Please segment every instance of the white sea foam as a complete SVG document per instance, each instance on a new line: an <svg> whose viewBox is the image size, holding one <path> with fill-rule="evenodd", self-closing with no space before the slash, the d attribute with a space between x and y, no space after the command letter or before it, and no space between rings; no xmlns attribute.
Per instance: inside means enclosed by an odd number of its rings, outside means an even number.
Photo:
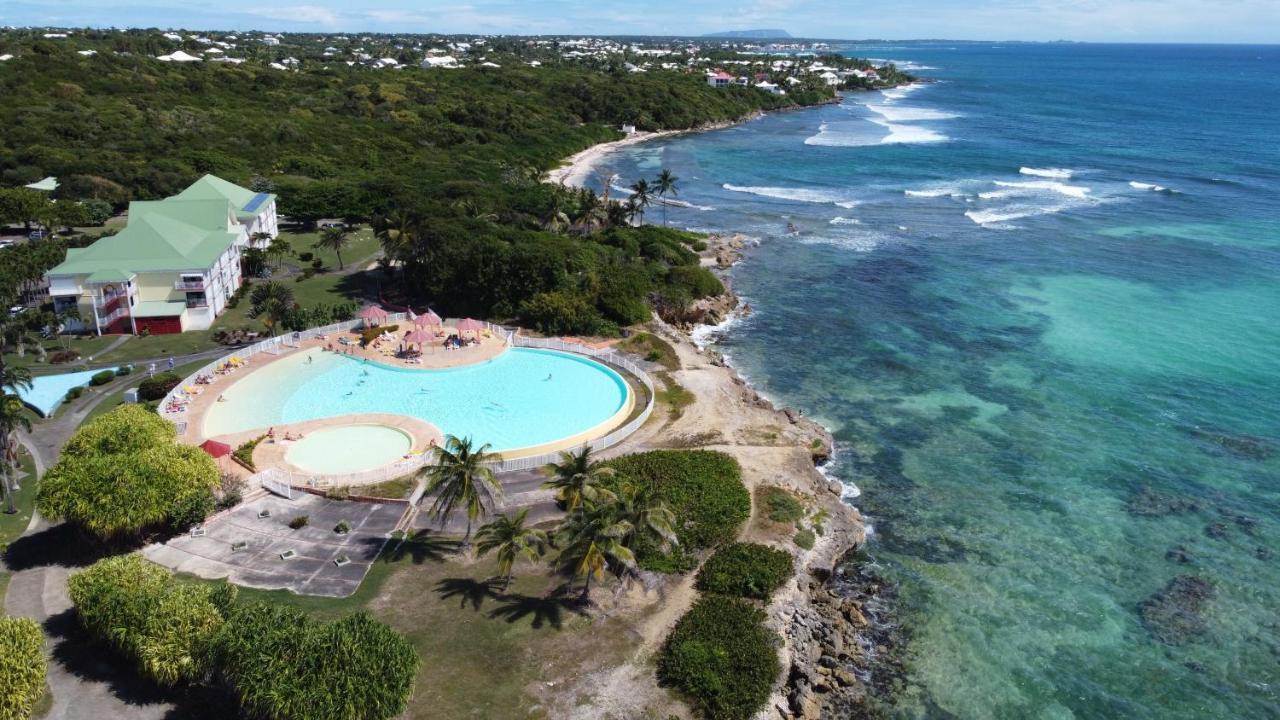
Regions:
<svg viewBox="0 0 1280 720"><path fill-rule="evenodd" d="M911 190L904 190L904 195L908 197L925 198L952 197L964 197L965 193L954 187L940 187L934 188Z"/></svg>
<svg viewBox="0 0 1280 720"><path fill-rule="evenodd" d="M1160 193L1167 193L1171 194L1177 192L1166 187L1154 184L1135 181L1129 181L1129 186L1137 190L1142 190Z"/></svg>
<svg viewBox="0 0 1280 720"><path fill-rule="evenodd" d="M1009 189L1010 190L982 193L978 196L985 199L1013 196L1029 192L1050 191L1078 199L1086 199L1091 188L1082 186L1075 186L1052 181L1034 181L1020 182L994 181L995 185Z"/></svg>
<svg viewBox="0 0 1280 720"><path fill-rule="evenodd" d="M823 204L828 203L845 208L852 208L858 205L858 201L851 199L844 195L833 192L813 189L801 188L768 187L746 186L736 186L727 183L722 185L724 189L735 192L746 193L766 197L785 200Z"/></svg>
<svg viewBox="0 0 1280 720"><path fill-rule="evenodd" d="M672 207L676 207L692 209L703 211L712 211L717 209L710 206L697 205L686 201L673 198L665 198L654 195L651 199L651 205L666 205ZM632 189L617 184L613 184L609 186L613 192L619 193L628 198L635 194Z"/></svg>
<svg viewBox="0 0 1280 720"><path fill-rule="evenodd" d="M806 236L799 241L802 245L827 245L862 253L873 251L890 238L882 233L868 231L855 234L825 235Z"/></svg>
<svg viewBox="0 0 1280 720"><path fill-rule="evenodd" d="M977 224L987 227L997 227L1003 223L1022 218L1045 214L1051 214L1060 212L1067 207L1063 205L1047 206L1014 205L1007 207L966 211L964 215Z"/></svg>
<svg viewBox="0 0 1280 720"><path fill-rule="evenodd" d="M1022 175L1059 179L1070 179L1073 175L1073 171L1069 169L1057 168L1041 168L1021 167L1019 171Z"/></svg>
<svg viewBox="0 0 1280 720"><path fill-rule="evenodd" d="M872 112L878 114L890 122L906 122L953 119L959 117L958 114L926 108L881 104L873 105L869 104L864 107Z"/></svg>
<svg viewBox="0 0 1280 720"><path fill-rule="evenodd" d="M870 121L885 127L890 133L880 140L880 144L911 144L944 142L950 140L948 136L931 129L914 125L908 125L892 123L885 121L873 119Z"/></svg>
<svg viewBox="0 0 1280 720"><path fill-rule="evenodd" d="M881 91L881 95L889 101L894 101L899 100L916 91L925 86L920 83L914 83L893 88L886 89Z"/></svg>
<svg viewBox="0 0 1280 720"><path fill-rule="evenodd" d="M834 225L861 225L861 220L854 218L848 218L837 216L829 221L829 224Z"/></svg>

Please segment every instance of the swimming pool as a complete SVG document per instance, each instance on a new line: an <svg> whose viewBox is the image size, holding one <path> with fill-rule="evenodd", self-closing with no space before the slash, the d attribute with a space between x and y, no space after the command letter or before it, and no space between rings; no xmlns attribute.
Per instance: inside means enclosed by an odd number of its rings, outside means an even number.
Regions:
<svg viewBox="0 0 1280 720"><path fill-rule="evenodd" d="M400 460L412 448L412 438L400 430L386 426L357 424L314 431L290 446L284 457L290 463L309 472L324 474L355 473L383 466Z"/></svg>
<svg viewBox="0 0 1280 720"><path fill-rule="evenodd" d="M50 416L63 401L68 391L74 388L88 385L92 377L105 369L98 369L52 375L34 376L31 389L19 388L18 393L20 399L37 410L44 417ZM106 368L115 372L118 368Z"/></svg>
<svg viewBox="0 0 1280 720"><path fill-rule="evenodd" d="M491 443L493 451L509 451L556 442L597 428L627 408L631 396L625 381L614 370L591 360L566 353L528 348L512 348L491 360L469 366L440 370L398 368L317 350L286 357L255 370L223 392L224 402L213 403L203 419L203 436L211 437L322 418L368 413L391 413L418 418L438 427L443 433L472 438L479 444Z"/></svg>

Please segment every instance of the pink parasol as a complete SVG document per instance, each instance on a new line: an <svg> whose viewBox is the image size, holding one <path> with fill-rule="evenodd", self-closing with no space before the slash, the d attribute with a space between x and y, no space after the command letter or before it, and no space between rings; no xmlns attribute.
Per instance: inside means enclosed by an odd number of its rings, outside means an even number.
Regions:
<svg viewBox="0 0 1280 720"><path fill-rule="evenodd" d="M434 326L442 326L442 320L434 312L428 311L427 313L417 316L412 321L415 326L420 328Z"/></svg>
<svg viewBox="0 0 1280 720"><path fill-rule="evenodd" d="M425 343L430 342L431 338L430 334L421 330L411 330L404 337L404 342L412 344L416 344L420 346Z"/></svg>
<svg viewBox="0 0 1280 720"><path fill-rule="evenodd" d="M367 324L372 325L377 325L387 320L388 314L385 310L378 306L374 305L365 308L359 313L359 317Z"/></svg>
<svg viewBox="0 0 1280 720"><path fill-rule="evenodd" d="M210 439L203 442L199 447L214 458L219 458L228 455L231 451L231 447L227 444Z"/></svg>
<svg viewBox="0 0 1280 720"><path fill-rule="evenodd" d="M456 327L459 334L470 331L473 332L478 332L486 328L485 324L477 320L469 318L466 318L457 323Z"/></svg>

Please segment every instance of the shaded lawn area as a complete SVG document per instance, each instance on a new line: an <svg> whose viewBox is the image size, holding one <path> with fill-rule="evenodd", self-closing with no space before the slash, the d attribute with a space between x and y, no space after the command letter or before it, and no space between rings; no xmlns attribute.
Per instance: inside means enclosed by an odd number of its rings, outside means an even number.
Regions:
<svg viewBox="0 0 1280 720"><path fill-rule="evenodd" d="M547 574L544 566L519 565L509 590L504 592L492 557L469 563L455 555L457 542L426 531L397 547L394 541L375 564L355 595L343 599L304 597L281 591L240 590L241 600L296 606L321 619L334 619L362 609L407 636L423 661L405 719L472 717L505 720L548 717L525 690L533 684L553 680L559 685L578 676L624 660L634 649L638 640L622 621L611 618L589 619L578 610L576 589L565 592L563 578Z"/></svg>
<svg viewBox="0 0 1280 720"><path fill-rule="evenodd" d="M35 472L35 464L30 454L23 447L19 455L19 465L20 473L18 479L20 489L15 495L15 505L18 511L16 515L0 512L0 546L6 546L24 533L31 519L38 482ZM7 504L0 503L0 509L6 508Z"/></svg>

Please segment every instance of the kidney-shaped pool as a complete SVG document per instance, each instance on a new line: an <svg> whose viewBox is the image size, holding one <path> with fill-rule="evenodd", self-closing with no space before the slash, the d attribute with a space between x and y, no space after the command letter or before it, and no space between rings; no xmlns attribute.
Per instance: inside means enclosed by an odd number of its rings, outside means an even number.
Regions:
<svg viewBox="0 0 1280 720"><path fill-rule="evenodd" d="M443 433L472 438L479 444L491 444L494 451L510 451L552 443L597 429L629 408L629 387L620 375L603 364L567 353L514 347L491 360L479 364L443 370L402 369L320 350L297 353L253 370L222 393L224 401L212 403L203 420L203 435L212 437L297 422L362 413L390 413L419 418L438 427Z"/></svg>

